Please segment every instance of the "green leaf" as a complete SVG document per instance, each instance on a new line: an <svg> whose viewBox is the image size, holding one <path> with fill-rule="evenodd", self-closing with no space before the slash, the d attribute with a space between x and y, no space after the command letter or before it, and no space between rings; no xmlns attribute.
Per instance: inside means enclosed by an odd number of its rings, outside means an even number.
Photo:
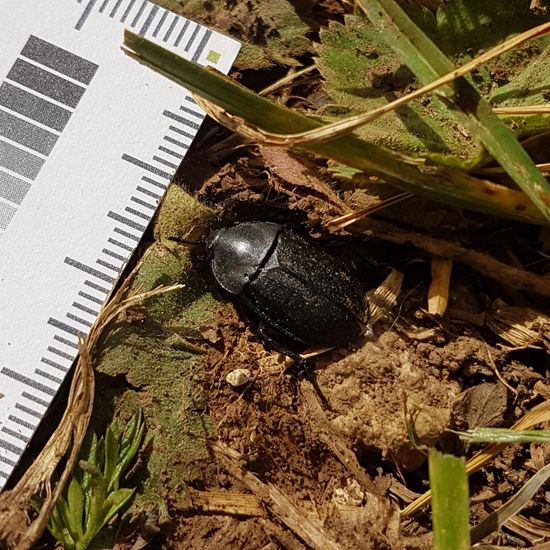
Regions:
<svg viewBox="0 0 550 550"><path fill-rule="evenodd" d="M85 519L85 539L92 540L90 534L96 532L97 525L101 524L101 518L104 502L107 497L107 489L103 474L98 467L90 464L81 459L79 466L90 474L90 491L89 506L87 510L87 515Z"/></svg>
<svg viewBox="0 0 550 550"><path fill-rule="evenodd" d="M68 550L73 550L76 548L74 539L73 539L65 526L60 510L59 505L56 505L53 510L47 525L48 530L56 540L58 540Z"/></svg>
<svg viewBox="0 0 550 550"><path fill-rule="evenodd" d="M110 425L106 430L105 441L105 461L103 471L103 475L108 487L112 486L112 483L116 483L114 476L116 468L119 451L119 444L118 439Z"/></svg>
<svg viewBox="0 0 550 550"><path fill-rule="evenodd" d="M117 465L114 473L112 482L109 485L109 490L118 489L118 482L120 478L126 470L132 461L140 446L145 426L142 417L142 410L134 415L129 424L129 428L124 431L121 437L119 456Z"/></svg>
<svg viewBox="0 0 550 550"><path fill-rule="evenodd" d="M320 33L320 43L317 47L319 69L325 81L324 87L336 104L320 109L319 114L326 117L341 118L368 112L387 104L408 92L410 88L418 88L416 78L402 63L391 47L382 40L376 30L363 16L347 16L344 24L333 22ZM481 149L478 142L471 140L462 127L458 125L445 105L435 96L426 96L373 121L356 131L361 138L372 143L411 154L426 156L432 152L469 159L480 157Z"/></svg>
<svg viewBox="0 0 550 550"><path fill-rule="evenodd" d="M77 540L83 536L83 526L84 504L84 494L76 476L73 476L70 481L67 492L67 506L68 510L67 526L75 540Z"/></svg>
<svg viewBox="0 0 550 550"><path fill-rule="evenodd" d="M107 524L129 501L133 496L135 491L134 489L122 488L110 494L108 498L104 503L102 510L102 522L97 532Z"/></svg>
<svg viewBox="0 0 550 550"><path fill-rule="evenodd" d="M429 471L430 487L432 491L432 513L434 550L468 550L470 546L468 484L464 458L440 453L432 449L429 454Z"/></svg>
<svg viewBox="0 0 550 550"><path fill-rule="evenodd" d="M422 171L417 162L401 155L366 142L353 135L347 135L327 142L305 144L301 146L306 150L368 173L380 176L384 181L408 191L458 207L461 206L475 210L535 223L545 223L544 218L521 193L498 186L486 186L484 182L459 170L434 166ZM126 31L125 36L126 53L214 103L232 115L270 132L285 133L295 133L318 128L323 123L273 103L228 79L206 70L141 37Z"/></svg>
<svg viewBox="0 0 550 550"><path fill-rule="evenodd" d="M471 83L464 78L458 78L450 85L439 88L439 94L448 107L475 138L479 139L490 153L531 200L545 217L550 221L550 185L512 133L491 109ZM449 73L455 68L452 63L407 15L394 0L358 0L358 5L364 10L383 38L415 74L423 84L429 83Z"/></svg>

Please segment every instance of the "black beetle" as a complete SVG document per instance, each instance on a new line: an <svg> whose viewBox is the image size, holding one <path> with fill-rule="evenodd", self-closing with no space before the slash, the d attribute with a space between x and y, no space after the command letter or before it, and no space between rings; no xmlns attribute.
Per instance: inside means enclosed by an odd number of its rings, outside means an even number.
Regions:
<svg viewBox="0 0 550 550"><path fill-rule="evenodd" d="M350 342L367 329L368 307L364 291L361 285L348 271L343 263L326 252L320 245L277 223L261 222L243 222L232 227L219 229L212 233L207 242L212 273L218 284L247 308L269 327L277 331L295 343L311 346L336 347Z"/></svg>

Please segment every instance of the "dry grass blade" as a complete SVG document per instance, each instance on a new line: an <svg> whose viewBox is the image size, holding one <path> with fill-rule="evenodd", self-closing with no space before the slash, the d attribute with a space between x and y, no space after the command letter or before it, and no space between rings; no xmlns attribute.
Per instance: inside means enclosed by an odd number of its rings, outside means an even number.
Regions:
<svg viewBox="0 0 550 550"><path fill-rule="evenodd" d="M529 429L541 423L550 421L550 401L545 401L526 413L523 417L516 422L511 428L517 430ZM469 459L466 464L466 472L470 474L479 470L508 445L504 443L498 443L489 445ZM404 509L401 514L402 519L413 515L420 511L424 506L430 502L431 496L431 491L428 491Z"/></svg>
<svg viewBox="0 0 550 550"><path fill-rule="evenodd" d="M532 106L508 107L494 108L493 111L497 114L512 116L537 115L544 114L550 114L550 106L546 105L534 105Z"/></svg>
<svg viewBox="0 0 550 550"><path fill-rule="evenodd" d="M431 282L428 293L428 312L433 315L438 315L442 316L445 312L447 308L452 267L453 263L451 259L438 257L432 257L431 264Z"/></svg>
<svg viewBox="0 0 550 550"><path fill-rule="evenodd" d="M316 63L315 63L298 71L293 72L278 80L266 87L262 89L259 93L259 95L265 96L270 94L282 88L287 86L288 84L293 83L299 78L306 74L307 74L318 68Z"/></svg>
<svg viewBox="0 0 550 550"><path fill-rule="evenodd" d="M507 172L501 167L497 166L493 167L482 168L476 171L477 173L485 175L492 174L503 174ZM540 163L535 166L544 174L550 173L550 163Z"/></svg>
<svg viewBox="0 0 550 550"><path fill-rule="evenodd" d="M386 278L373 292L368 294L369 306L369 324L372 326L382 318L387 315L388 311L397 303L397 299L401 291L404 274L396 270L392 270L390 274Z"/></svg>
<svg viewBox="0 0 550 550"><path fill-rule="evenodd" d="M491 107L472 83L462 76L441 88L440 95L447 108L465 128L473 138L478 140L495 160L504 168L510 177L546 218L550 221L550 185L537 168L529 155L518 141L509 127L493 112ZM363 9L383 40L399 57L401 62L407 66L421 83L426 85L446 77L455 70L453 63L438 47L422 29L418 27L396 0L357 0L358 5ZM503 43L491 52L503 51L520 43L529 36L533 38L545 35L550 31L550 23L546 23Z"/></svg>
<svg viewBox="0 0 550 550"><path fill-rule="evenodd" d="M550 348L550 343L548 340L550 336L550 318L536 310L522 306L511 306L497 298L486 315L486 324L494 333L514 347L543 346Z"/></svg>
<svg viewBox="0 0 550 550"><path fill-rule="evenodd" d="M488 516L480 523L471 529L470 536L473 543L478 542L502 526L509 519L518 513L524 506L528 504L539 488L547 481L550 476L550 464L544 467L531 477L517 493L503 505Z"/></svg>
<svg viewBox="0 0 550 550"><path fill-rule="evenodd" d="M126 309L151 297L180 288L182 284L158 288L148 292L124 298L129 289L130 284L145 259L145 255L109 301L102 308L86 339L79 346L80 352L71 386L67 408L58 426L42 450L12 490L3 492L0 496L0 543L13 550L28 550L37 542L44 530L51 512L64 488L75 464L87 430L93 406L94 384L92 357L95 346L105 327ZM31 501L34 495L45 493L43 504L36 518L30 521ZM52 489L52 477L68 452L58 483Z"/></svg>
<svg viewBox="0 0 550 550"><path fill-rule="evenodd" d="M518 35L493 48L471 61L413 92L395 100L379 108L363 114L351 117L311 130L290 134L283 134L265 131L261 131L261 141L272 145L289 146L306 143L320 143L347 134L376 119L403 106L420 97L443 86L468 73L498 56L528 41L546 34L550 31L550 23L546 23ZM249 136L253 139L259 139L258 134L253 137ZM362 2L358 4L362 9Z"/></svg>
<svg viewBox="0 0 550 550"><path fill-rule="evenodd" d="M393 205L394 205L414 196L410 193L400 193L384 200L381 200L377 203L368 207L333 219L326 223L326 227L337 229L342 229L371 214Z"/></svg>
<svg viewBox="0 0 550 550"><path fill-rule="evenodd" d="M185 509L189 511L208 513L216 513L254 517L264 516L265 512L255 497L249 494L215 491L200 491L189 488L190 505Z"/></svg>

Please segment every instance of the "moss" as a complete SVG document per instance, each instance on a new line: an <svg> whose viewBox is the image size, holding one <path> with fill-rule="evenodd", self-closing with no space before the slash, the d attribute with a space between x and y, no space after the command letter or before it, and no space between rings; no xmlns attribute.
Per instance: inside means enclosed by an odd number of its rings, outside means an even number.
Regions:
<svg viewBox="0 0 550 550"><path fill-rule="evenodd" d="M129 418L138 407L142 408L146 419L148 444L142 453L144 466L137 476L139 505L146 508L157 505L167 498L177 505L178 498L184 498L186 484L201 477L202 464L208 457L205 441L213 425L205 412L206 398L194 381L201 375L202 364L199 346L190 342L187 338L200 336L200 327L212 323L221 306L205 288L204 278L194 266L189 248L174 244L169 248L157 242L148 251L131 288L131 292L142 292L164 284L183 283L184 289L149 299L133 312L114 322L99 343L97 357L97 384L94 423L98 431L114 416ZM201 239L211 219L211 211L203 207L177 187L172 185L159 213L156 229L158 235L188 235L193 232Z"/></svg>

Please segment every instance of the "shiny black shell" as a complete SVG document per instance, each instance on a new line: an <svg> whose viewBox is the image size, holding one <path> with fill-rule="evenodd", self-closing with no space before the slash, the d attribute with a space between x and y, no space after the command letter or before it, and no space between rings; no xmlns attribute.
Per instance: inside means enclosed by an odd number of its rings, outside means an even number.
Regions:
<svg viewBox="0 0 550 550"><path fill-rule="evenodd" d="M281 225L269 222L246 222L214 232L209 241L210 260L212 272L218 284L268 325L294 341L307 345L338 346L349 342L362 333L368 318L368 310L364 292L358 281L350 275L344 264L332 256L316 243Z"/></svg>

